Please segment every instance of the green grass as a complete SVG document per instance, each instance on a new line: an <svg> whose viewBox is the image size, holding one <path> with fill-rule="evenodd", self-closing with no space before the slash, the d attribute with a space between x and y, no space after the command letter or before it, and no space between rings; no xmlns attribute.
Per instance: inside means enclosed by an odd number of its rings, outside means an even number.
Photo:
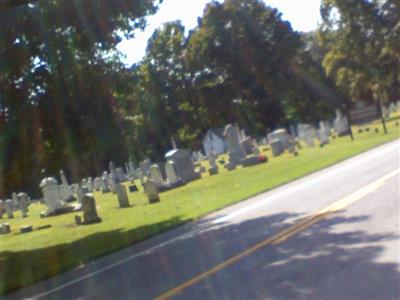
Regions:
<svg viewBox="0 0 400 300"><path fill-rule="evenodd" d="M220 175L213 176L203 173L203 178L176 189L159 194L162 202L149 205L142 190L136 193L129 194L131 204L130 208L120 209L115 195L109 194L94 193L98 208L98 212L103 222L91 225L75 226L73 213L41 219L38 214L46 208L38 203L30 206L29 217L23 219L17 211L14 219L1 221L11 224L12 234L0 236L1 249L0 262L1 273L0 292L2 294L84 264L93 259L139 241L176 226L203 216L208 213L288 182L399 137L399 128L395 124L398 120L398 116L388 121L389 135L383 135L380 123L374 123L369 126L372 131L359 133L355 127L355 141L350 141L349 137L336 138L323 148L302 148L296 158L288 152L279 157L274 158L269 151L262 151L270 158L268 163L246 168L239 168L230 172L220 167ZM30 224L35 228L41 225L52 224L51 228L20 234L19 227ZM379 128L379 133L374 132L373 128Z"/></svg>

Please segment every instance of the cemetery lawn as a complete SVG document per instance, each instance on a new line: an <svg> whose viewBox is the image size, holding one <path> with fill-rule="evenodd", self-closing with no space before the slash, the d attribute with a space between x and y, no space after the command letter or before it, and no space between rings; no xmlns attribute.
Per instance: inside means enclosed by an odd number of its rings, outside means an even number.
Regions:
<svg viewBox="0 0 400 300"><path fill-rule="evenodd" d="M358 127L354 127L355 140L351 141L349 137L336 138L323 148L302 148L297 157L287 153L275 158L270 151L261 146L261 151L269 157L268 163L246 168L241 168L228 172L220 166L220 174L213 176L203 173L203 178L192 182L182 187L160 194L161 203L148 205L146 196L138 182L139 193L128 193L132 207L122 209L118 208L116 196L111 194L94 193L98 208L98 214L104 220L97 224L76 227L73 213L41 219L38 214L45 209L44 205L34 203L30 206L28 218L22 218L20 212L16 212L14 219L8 220L5 215L2 221L10 224L12 232L7 235L0 235L0 265L1 271L0 294L4 294L20 287L25 286L76 267L82 266L89 261L184 223L194 220L211 212L278 186L395 139L400 136L399 128L394 123L399 122L400 114L388 120L388 134L384 136L380 122L375 122L368 126L371 130L367 132L358 133ZM25 234L19 234L19 227L31 224L35 230ZM36 230L37 226L51 224L51 228ZM379 128L379 133L374 132L374 128Z"/></svg>

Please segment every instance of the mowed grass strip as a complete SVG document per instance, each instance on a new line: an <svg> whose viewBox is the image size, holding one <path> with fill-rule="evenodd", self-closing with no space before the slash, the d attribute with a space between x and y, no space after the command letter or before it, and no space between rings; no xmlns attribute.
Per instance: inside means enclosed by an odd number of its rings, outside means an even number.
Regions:
<svg viewBox="0 0 400 300"><path fill-rule="evenodd" d="M212 176L203 173L203 178L176 189L160 194L161 203L149 205L139 183L139 192L128 194L132 207L120 209L115 195L109 194L94 193L97 203L99 216L103 219L102 223L77 227L74 222L74 213L41 219L38 214L45 209L45 205L30 205L29 218L22 218L19 212L15 212L15 219L8 220L5 215L2 221L10 224L13 233L0 236L0 293L4 294L20 287L25 286L67 270L83 265L91 260L127 246L189 221L196 219L211 212L288 182L399 137L399 127L395 125L399 118L398 114L387 123L389 134L384 136L379 122L371 124L369 132L357 133L357 127L354 128L355 140L351 142L349 137L336 138L323 148L302 148L297 157L287 153L275 159L269 151L262 151L270 158L268 163L246 168L241 168L228 172L220 166L220 175ZM35 228L51 223L51 228L20 234L18 229L24 225L31 225ZM374 128L379 128L379 133L374 132Z"/></svg>

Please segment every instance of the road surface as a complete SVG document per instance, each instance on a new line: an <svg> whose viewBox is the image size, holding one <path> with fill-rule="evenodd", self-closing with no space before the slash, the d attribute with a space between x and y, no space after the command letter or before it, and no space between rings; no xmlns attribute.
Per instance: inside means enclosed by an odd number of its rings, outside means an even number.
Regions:
<svg viewBox="0 0 400 300"><path fill-rule="evenodd" d="M8 295L5 299L33 298L38 299L175 299L400 299L400 287L399 158L400 142L397 140L285 185L214 213L200 220L175 229L97 260L82 268L76 269Z"/></svg>

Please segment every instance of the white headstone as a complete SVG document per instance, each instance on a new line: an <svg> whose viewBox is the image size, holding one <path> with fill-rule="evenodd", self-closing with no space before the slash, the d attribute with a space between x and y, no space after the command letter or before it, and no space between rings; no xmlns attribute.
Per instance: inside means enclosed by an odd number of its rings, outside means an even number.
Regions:
<svg viewBox="0 0 400 300"><path fill-rule="evenodd" d="M299 124L298 127L297 131L298 133L299 139L303 141L307 144L308 147L313 147L315 146L314 139L315 135L315 131L313 127L311 125L307 124Z"/></svg>
<svg viewBox="0 0 400 300"><path fill-rule="evenodd" d="M158 188L164 184L164 180L161 173L159 166L155 164L153 164L150 168L150 178L154 181Z"/></svg>
<svg viewBox="0 0 400 300"><path fill-rule="evenodd" d="M176 170L174 162L170 161L167 161L165 165L165 170L167 178L168 184L174 184L180 180L176 173Z"/></svg>
<svg viewBox="0 0 400 300"><path fill-rule="evenodd" d="M88 192L91 193L93 192L93 182L92 177L88 177L87 182Z"/></svg>
<svg viewBox="0 0 400 300"><path fill-rule="evenodd" d="M320 141L320 143L324 145L329 143L329 137L324 130L320 129L318 132L318 137Z"/></svg>
<svg viewBox="0 0 400 300"><path fill-rule="evenodd" d="M200 178L201 175L195 171L195 167L192 161L191 156L190 150L186 149L175 149L168 151L165 155L165 159L168 161L173 161L174 163L177 176L185 182L189 182L196 179Z"/></svg>
<svg viewBox="0 0 400 300"><path fill-rule="evenodd" d="M235 126L230 125L232 124L228 124L225 128L224 133L224 137L227 144L227 146L229 157L230 162L236 164L240 164L241 159L245 157L246 156L246 152L245 151L240 143L240 138L239 129Z"/></svg>
<svg viewBox="0 0 400 300"><path fill-rule="evenodd" d="M63 204L61 200L59 195L58 184L55 178L51 177L47 177L42 180L39 186L42 190L44 201L48 208L48 211L51 212L63 208Z"/></svg>
<svg viewBox="0 0 400 300"><path fill-rule="evenodd" d="M349 131L348 121L346 117L343 115L339 109L337 109L336 112L336 118L334 121L334 125L335 129L339 136L342 135L347 134Z"/></svg>

